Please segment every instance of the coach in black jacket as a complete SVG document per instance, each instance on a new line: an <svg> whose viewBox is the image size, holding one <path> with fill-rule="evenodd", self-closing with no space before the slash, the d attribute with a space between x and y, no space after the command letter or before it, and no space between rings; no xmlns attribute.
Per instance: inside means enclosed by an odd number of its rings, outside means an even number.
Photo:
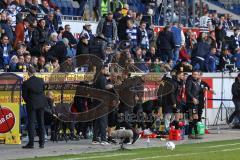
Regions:
<svg viewBox="0 0 240 160"><path fill-rule="evenodd" d="M22 90L22 96L26 104L28 119L28 133L29 141L27 145L22 147L26 149L33 148L34 148L34 127L35 117L36 119L38 124L39 134L39 146L40 148L44 148L44 136L45 132L44 123L44 109L46 105L47 107L47 100L44 93L44 83L43 79L39 78L34 75L36 71L33 67L29 67L28 72L30 78L23 83Z"/></svg>
<svg viewBox="0 0 240 160"><path fill-rule="evenodd" d="M186 82L186 99L187 105L189 109L189 138L194 139L199 139L197 127L198 117L198 108L200 95L201 91L201 87L199 83L198 84L199 72L197 71L193 71L191 76L189 76ZM192 131L193 127L196 134L196 137L192 136Z"/></svg>
<svg viewBox="0 0 240 160"><path fill-rule="evenodd" d="M230 117L228 122L231 123L236 116L240 121L240 73L239 73L235 80L235 81L232 86L232 93L233 97L232 99L234 103L235 107L235 111L233 113Z"/></svg>

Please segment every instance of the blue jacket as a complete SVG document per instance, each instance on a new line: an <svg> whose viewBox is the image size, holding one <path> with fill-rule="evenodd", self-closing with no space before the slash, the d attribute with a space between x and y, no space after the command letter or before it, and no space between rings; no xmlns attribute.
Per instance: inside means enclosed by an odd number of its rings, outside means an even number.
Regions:
<svg viewBox="0 0 240 160"><path fill-rule="evenodd" d="M176 46L180 46L182 41L181 34L181 29L175 26L172 26L171 29L172 33L173 32L175 44Z"/></svg>
<svg viewBox="0 0 240 160"><path fill-rule="evenodd" d="M235 66L236 68L240 68L240 53L235 53L237 54L234 54L232 58L235 59L235 58L237 59L233 62L235 62Z"/></svg>
<svg viewBox="0 0 240 160"><path fill-rule="evenodd" d="M219 63L219 58L215 55L210 53L210 54L207 55L205 59L205 63L206 71L209 72L216 72L217 68L217 66Z"/></svg>

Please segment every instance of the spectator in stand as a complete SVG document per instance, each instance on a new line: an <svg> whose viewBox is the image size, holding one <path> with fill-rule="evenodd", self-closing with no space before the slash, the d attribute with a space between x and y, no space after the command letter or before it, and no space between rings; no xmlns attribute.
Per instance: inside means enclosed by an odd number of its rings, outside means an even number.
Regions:
<svg viewBox="0 0 240 160"><path fill-rule="evenodd" d="M157 55L162 61L167 62L168 60L172 60L173 56L173 52L172 54L174 47L175 49L175 43L173 34L170 30L170 28L169 26L165 26L165 27L159 34L156 42L157 50L158 54Z"/></svg>
<svg viewBox="0 0 240 160"><path fill-rule="evenodd" d="M222 49L223 41L226 34L224 25L225 21L225 20L223 16L221 17L219 22L215 28L216 39L217 45L217 49L220 50Z"/></svg>
<svg viewBox="0 0 240 160"><path fill-rule="evenodd" d="M51 35L49 37L49 42L50 46L51 46L55 45L58 41L58 34L55 32L51 33Z"/></svg>
<svg viewBox="0 0 240 160"><path fill-rule="evenodd" d="M19 6L20 9L18 9L22 12L29 12L29 8L30 9L27 5L27 4L26 0L19 0L19 4L18 2Z"/></svg>
<svg viewBox="0 0 240 160"><path fill-rule="evenodd" d="M143 16L142 13L137 13L136 16L136 21L135 19L134 23L136 26L140 26L140 24L142 20Z"/></svg>
<svg viewBox="0 0 240 160"><path fill-rule="evenodd" d="M13 72L25 72L27 68L26 67L24 63L24 56L22 55L18 55L18 63L16 65L15 71Z"/></svg>
<svg viewBox="0 0 240 160"><path fill-rule="evenodd" d="M205 64L207 73L208 72L215 72L217 71L217 67L219 64L219 59L217 55L216 56L217 52L216 47L212 47L209 54L208 53L205 59Z"/></svg>
<svg viewBox="0 0 240 160"><path fill-rule="evenodd" d="M130 43L130 44L133 49L137 47L139 45L138 42L138 37L139 39L138 35L138 31L136 26L134 26L134 24L132 20L128 20L127 22L127 26L126 33L125 33L128 41L129 39Z"/></svg>
<svg viewBox="0 0 240 160"><path fill-rule="evenodd" d="M28 37L28 31L29 23L26 18L25 20L24 18L23 22L16 25L15 33L16 39L15 37L14 48L15 48L19 42L25 42L26 37Z"/></svg>
<svg viewBox="0 0 240 160"><path fill-rule="evenodd" d="M152 58L150 59L152 60L150 61L155 62L157 58L156 51L155 47L153 46L151 46L149 50L149 52L147 52L146 57Z"/></svg>
<svg viewBox="0 0 240 160"><path fill-rule="evenodd" d="M58 40L62 40L62 36L64 32L65 31L63 27L59 27L57 32L58 34Z"/></svg>
<svg viewBox="0 0 240 160"><path fill-rule="evenodd" d="M28 70L29 66L31 66L31 55L29 53L25 53L27 54L24 54L24 62Z"/></svg>
<svg viewBox="0 0 240 160"><path fill-rule="evenodd" d="M72 33L71 34L71 29L70 25L66 24L68 25L65 25L65 29L62 35L62 38L65 38L69 40L69 44L71 48L75 48L77 44L77 42Z"/></svg>
<svg viewBox="0 0 240 160"><path fill-rule="evenodd" d="M47 57L46 57L48 61L52 59L54 57L56 57L58 59L60 64L64 62L66 60L67 52L67 47L69 46L69 42L68 39L64 38L63 39L57 42L56 45L52 46L48 52Z"/></svg>
<svg viewBox="0 0 240 160"><path fill-rule="evenodd" d="M23 42L19 42L16 47L16 49L12 51L12 55L18 55L16 56L21 55L28 53L30 52L28 51L26 46Z"/></svg>
<svg viewBox="0 0 240 160"><path fill-rule="evenodd" d="M48 35L50 35L52 33L57 32L58 26L58 22L54 13L55 12L49 12L47 16L45 17L46 27L48 31Z"/></svg>
<svg viewBox="0 0 240 160"><path fill-rule="evenodd" d="M88 41L93 39L94 37L94 35L92 33L91 24L90 23L86 23L83 27L83 29L81 33L79 38L81 39L81 37L83 37L87 38Z"/></svg>
<svg viewBox="0 0 240 160"><path fill-rule="evenodd" d="M36 69L37 69L38 57L34 56L32 56L31 59L31 66L35 68Z"/></svg>
<svg viewBox="0 0 240 160"><path fill-rule="evenodd" d="M45 57L41 56L38 58L37 68L37 72L42 72L40 73L47 72L47 69L45 67L45 62L46 64Z"/></svg>
<svg viewBox="0 0 240 160"><path fill-rule="evenodd" d="M121 12L124 17L128 15L129 7L129 5L128 4L124 4L123 8L122 8Z"/></svg>
<svg viewBox="0 0 240 160"><path fill-rule="evenodd" d="M236 53L237 49L240 48L240 34L239 29L234 29L234 33L230 38L229 47L232 53Z"/></svg>
<svg viewBox="0 0 240 160"><path fill-rule="evenodd" d="M217 48L217 44L216 40L215 31L210 31L210 35L208 40L211 47L216 48Z"/></svg>
<svg viewBox="0 0 240 160"><path fill-rule="evenodd" d="M185 45L183 45L180 50L179 53L179 60L187 60L189 62L191 59L190 55L187 53L187 49L186 49Z"/></svg>
<svg viewBox="0 0 240 160"><path fill-rule="evenodd" d="M127 25L127 21L132 19L132 11L130 10L128 10L127 15L122 18L121 19L118 24L118 30L117 28L118 32L118 37L120 41L125 40L127 40L126 33Z"/></svg>
<svg viewBox="0 0 240 160"><path fill-rule="evenodd" d="M138 44L139 44L141 48L148 49L149 49L149 44L148 33L146 29L146 22L142 21L141 20L140 25L138 29L138 37L137 35L138 39Z"/></svg>
<svg viewBox="0 0 240 160"><path fill-rule="evenodd" d="M37 21L37 17L38 9L37 7L33 5L32 7L31 5L30 12L26 17L27 21L30 23L34 21Z"/></svg>
<svg viewBox="0 0 240 160"><path fill-rule="evenodd" d="M209 13L206 12L204 15L205 16L200 17L200 22L199 26L201 27L203 32L207 32L209 31L207 30L212 28L212 22L209 16Z"/></svg>
<svg viewBox="0 0 240 160"><path fill-rule="evenodd" d="M190 56L191 55L193 47L197 42L197 38L196 34L193 33L191 29L189 29L185 32L185 36L186 40L185 39L186 42L186 46L187 52Z"/></svg>
<svg viewBox="0 0 240 160"><path fill-rule="evenodd" d="M32 0L26 0L25 5L26 8L29 9L30 9L32 5L33 5Z"/></svg>
<svg viewBox="0 0 240 160"><path fill-rule="evenodd" d="M224 48L222 54L220 55L219 64L219 70L222 71L230 69L229 68L225 66L228 64L231 64L231 60L232 56L230 52L229 48L225 47L227 48Z"/></svg>
<svg viewBox="0 0 240 160"><path fill-rule="evenodd" d="M105 18L102 18L98 24L97 29L97 34L99 35L103 35L103 36L108 42L109 43L115 43L115 42L117 39L117 27L116 22L113 18L113 15L110 11Z"/></svg>
<svg viewBox="0 0 240 160"><path fill-rule="evenodd" d="M54 12L53 8L50 7L48 1L46 0L42 0L42 4L39 5L44 13L44 14L48 14L50 12Z"/></svg>
<svg viewBox="0 0 240 160"><path fill-rule="evenodd" d="M32 51L31 49L31 55L34 56L38 57L42 56L47 57L48 56L48 52L51 48L51 44L50 46L49 42L44 42L41 46L37 46L39 47L33 49Z"/></svg>
<svg viewBox="0 0 240 160"><path fill-rule="evenodd" d="M34 31L32 33L32 38L31 43L33 48L35 47L39 48L41 46L46 42L48 41L48 29L46 27L46 21L43 19L42 19L38 21L38 25L36 29L34 29Z"/></svg>
<svg viewBox="0 0 240 160"><path fill-rule="evenodd" d="M1 0L0 3L0 11L3 10L7 9L8 3L7 1L9 0Z"/></svg>
<svg viewBox="0 0 240 160"><path fill-rule="evenodd" d="M177 64L176 65L174 68L175 69L178 71L185 72L191 72L193 67L192 66L189 62L188 60L184 59L182 60Z"/></svg>
<svg viewBox="0 0 240 160"><path fill-rule="evenodd" d="M168 63L165 63L164 67L167 73L168 72L169 72L173 70L174 65L174 61L172 59L168 59L167 62Z"/></svg>
<svg viewBox="0 0 240 160"><path fill-rule="evenodd" d="M237 51L233 56L232 58L236 68L240 71L240 47L236 49Z"/></svg>
<svg viewBox="0 0 240 160"><path fill-rule="evenodd" d="M16 18L18 13L17 6L15 5L9 5L8 8L7 13L7 17L11 17L11 18L12 21L11 26L13 30L16 26Z"/></svg>
<svg viewBox="0 0 240 160"><path fill-rule="evenodd" d="M1 39L0 48L0 67L1 71L2 69L4 70L8 68L9 66L10 61L12 54L11 56L12 47L10 43L9 42L9 37L8 39L7 35L2 35Z"/></svg>
<svg viewBox="0 0 240 160"><path fill-rule="evenodd" d="M176 63L179 58L179 51L181 47L182 41L182 35L181 37L182 32L180 28L179 28L177 23L173 23L173 27L172 25L171 30L173 34L175 45L173 53L173 60L175 64L176 64Z"/></svg>
<svg viewBox="0 0 240 160"><path fill-rule="evenodd" d="M199 70L204 71L204 64L205 58L210 51L210 45L207 43L208 37L206 33L202 33L198 38L198 42L197 43L194 47L192 52L192 56L191 58L192 62L191 62L193 66L193 70Z"/></svg>
<svg viewBox="0 0 240 160"><path fill-rule="evenodd" d="M122 9L121 8L117 8L113 15L113 18L116 22L118 26L118 24L119 22L123 16L121 11Z"/></svg>
<svg viewBox="0 0 240 160"><path fill-rule="evenodd" d="M10 24L8 20L7 19L9 18L7 18L5 13L1 13L0 16L0 29L1 27L0 36L2 32L2 34L5 34L9 37L10 43L13 43L14 38L13 31Z"/></svg>
<svg viewBox="0 0 240 160"><path fill-rule="evenodd" d="M11 72L15 72L17 63L18 63L18 58L15 54L14 57L13 55L10 61L9 66L9 67L8 71Z"/></svg>
<svg viewBox="0 0 240 160"><path fill-rule="evenodd" d="M44 12L38 2L38 0L32 0L32 6L36 7L37 14L38 13L44 14Z"/></svg>
<svg viewBox="0 0 240 160"><path fill-rule="evenodd" d="M82 36L81 38L80 36L80 39L77 45L77 50L76 55L78 56L84 54L89 54L89 44L88 39L89 37Z"/></svg>
<svg viewBox="0 0 240 160"><path fill-rule="evenodd" d="M60 66L60 72L74 72L75 70L73 63L73 59L70 57L66 57L66 61L62 64Z"/></svg>
<svg viewBox="0 0 240 160"><path fill-rule="evenodd" d="M62 17L61 19L62 15L61 10L58 8L56 8L55 11L55 18L57 22L58 26L58 27L62 26Z"/></svg>
<svg viewBox="0 0 240 160"><path fill-rule="evenodd" d="M51 61L49 62L52 64L53 68L53 72L59 72L60 68L59 62L57 58L53 57Z"/></svg>

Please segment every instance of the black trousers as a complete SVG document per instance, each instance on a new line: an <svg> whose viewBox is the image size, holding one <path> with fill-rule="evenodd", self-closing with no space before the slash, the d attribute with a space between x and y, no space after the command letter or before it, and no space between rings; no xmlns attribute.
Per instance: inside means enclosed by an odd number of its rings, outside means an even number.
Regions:
<svg viewBox="0 0 240 160"><path fill-rule="evenodd" d="M240 121L240 100L233 100L235 106L235 110L232 114L229 119L230 124L236 116Z"/></svg>
<svg viewBox="0 0 240 160"><path fill-rule="evenodd" d="M29 145L34 145L34 138L35 124L35 120L37 121L38 129L39 143L40 145L44 144L45 127L44 126L44 109L32 109L29 107L27 107L28 124L28 133L29 141Z"/></svg>
<svg viewBox="0 0 240 160"><path fill-rule="evenodd" d="M106 136L106 131L108 124L108 116L106 115L102 117L95 120L94 119L93 130L93 141L98 141L98 138L100 134L101 141L107 141Z"/></svg>

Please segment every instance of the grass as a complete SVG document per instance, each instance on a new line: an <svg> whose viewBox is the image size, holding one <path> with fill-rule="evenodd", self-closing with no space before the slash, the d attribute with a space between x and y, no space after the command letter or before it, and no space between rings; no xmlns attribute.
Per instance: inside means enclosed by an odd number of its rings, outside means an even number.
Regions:
<svg viewBox="0 0 240 160"><path fill-rule="evenodd" d="M239 160L240 154L240 140L232 140L230 141L225 141L211 142L205 143L191 144L177 145L175 150L171 151L163 147L128 150L120 151L103 152L97 153L87 153L76 155L66 155L54 157L47 157L28 159L24 160L153 160L192 160Z"/></svg>

